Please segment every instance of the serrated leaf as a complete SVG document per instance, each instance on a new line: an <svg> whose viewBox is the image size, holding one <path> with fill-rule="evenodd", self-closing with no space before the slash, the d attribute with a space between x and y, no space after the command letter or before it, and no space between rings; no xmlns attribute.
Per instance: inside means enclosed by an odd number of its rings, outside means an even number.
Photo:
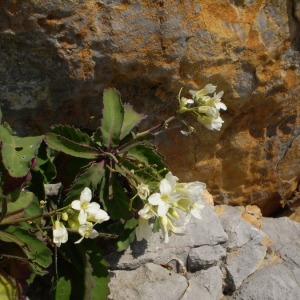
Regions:
<svg viewBox="0 0 300 300"><path fill-rule="evenodd" d="M143 163L147 166L154 166L154 167L157 171L161 171L162 170L166 167L162 159L162 156L156 152L153 148L145 145L137 145L133 147L132 146L129 150L128 148L127 159L130 160Z"/></svg>
<svg viewBox="0 0 300 300"><path fill-rule="evenodd" d="M48 133L45 137L45 141L49 147L55 150L60 151L66 154L76 157L88 159L94 159L99 155L99 151L95 148L87 144L82 143L78 143L61 136L54 133Z"/></svg>
<svg viewBox="0 0 300 300"><path fill-rule="evenodd" d="M57 125L52 127L51 128L51 132L64 137L68 139L77 143L81 143L89 145L93 144L91 139L90 136L83 132L79 129L72 126L66 125Z"/></svg>
<svg viewBox="0 0 300 300"><path fill-rule="evenodd" d="M54 164L53 163L51 157L50 159L50 154L48 150L47 146L45 142L43 142L40 147L37 156L37 166L33 169L36 171L40 172L40 173L43 177L43 183L49 183L55 178L56 174L56 169Z"/></svg>
<svg viewBox="0 0 300 300"><path fill-rule="evenodd" d="M147 117L146 115L140 114L134 111L133 107L130 104L126 103L124 105L124 119L121 131L120 140L121 140L127 136L141 121Z"/></svg>
<svg viewBox="0 0 300 300"><path fill-rule="evenodd" d="M124 110L121 101L119 92L115 89L108 89L104 91L103 98L103 106L104 104L102 122L100 127L101 133L101 137L102 145L109 148L118 146L120 139L121 132L124 118Z"/></svg>
<svg viewBox="0 0 300 300"><path fill-rule="evenodd" d="M104 207L109 214L112 220L128 219L132 216L129 208L129 200L124 190L124 187L120 183L117 176L115 174L111 174L111 180L109 180L107 173L102 179L100 187L99 192L100 201L102 202Z"/></svg>
<svg viewBox="0 0 300 300"><path fill-rule="evenodd" d="M35 236L31 234L27 231L14 226L10 226L0 231L0 240L7 242L12 242L16 244L20 247L31 263L35 265L37 271L39 271L41 267L45 268L49 267L52 261L52 253L45 243L40 240Z"/></svg>
<svg viewBox="0 0 300 300"><path fill-rule="evenodd" d="M29 192L21 192L16 200L13 201L9 201L7 207L7 213L9 214L13 214L14 212L23 211L32 203L34 202L35 196L33 193ZM8 198L9 200L9 196L8 194Z"/></svg>
<svg viewBox="0 0 300 300"><path fill-rule="evenodd" d="M55 291L53 291L52 299L58 300L65 299L70 299L71 291L71 281L67 279L64 277L59 277L56 284Z"/></svg>
<svg viewBox="0 0 300 300"><path fill-rule="evenodd" d="M89 187L92 191L96 190L98 185L102 179L105 174L105 162L104 160L98 163L93 163L75 180L70 192L69 193L66 198L65 203L67 204L74 200L79 199L81 193L85 187Z"/></svg>
<svg viewBox="0 0 300 300"><path fill-rule="evenodd" d="M0 125L0 142L2 142L1 155L2 153L2 161L9 174L13 177L23 177L28 174L31 164L32 159L35 155L38 149L43 138L43 136L28 137L20 138L22 137L13 136L5 126Z"/></svg>
<svg viewBox="0 0 300 300"><path fill-rule="evenodd" d="M121 222L117 222L109 225L108 227L109 231L118 235L118 238L116 242L117 251L122 251L127 249L134 240L135 238L135 228L133 229L125 229L123 224Z"/></svg>
<svg viewBox="0 0 300 300"><path fill-rule="evenodd" d="M86 291L85 296L85 300L91 300L95 299L100 300L106 300L109 293L108 285L109 281L109 276L107 268L108 264L103 258L100 252L100 249L97 248L93 240L85 240L84 245L86 249L85 251L87 260L86 259L85 274L85 287Z"/></svg>

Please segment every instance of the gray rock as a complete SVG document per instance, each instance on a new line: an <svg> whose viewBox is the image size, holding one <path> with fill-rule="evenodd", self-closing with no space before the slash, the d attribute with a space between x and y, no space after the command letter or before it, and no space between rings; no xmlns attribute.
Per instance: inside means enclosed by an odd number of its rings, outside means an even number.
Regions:
<svg viewBox="0 0 300 300"><path fill-rule="evenodd" d="M189 272L193 272L198 271L203 269L207 269L213 266L220 264L226 255L226 250L221 245L212 246L205 245L203 246L191 249L188 255L187 264L187 268Z"/></svg>
<svg viewBox="0 0 300 300"><path fill-rule="evenodd" d="M224 231L216 214L212 208L208 206L206 206L203 211L203 220L192 219L186 229L186 234L178 236L172 235L168 244L162 243L162 237L160 232L153 234L151 238L147 241L135 242L123 253L115 252L109 254L106 258L110 265L111 269L135 269L147 262L155 262L161 264L165 264L171 259L176 258L186 262L190 247L191 248L205 245L209 245L213 246L227 241L227 235Z"/></svg>
<svg viewBox="0 0 300 300"><path fill-rule="evenodd" d="M234 290L238 288L246 278L257 270L264 259L266 255L267 249L266 247L261 245L254 241L253 241L246 244L240 248L237 248L231 252L227 253L227 257L225 267L228 276L227 281L228 286L227 289Z"/></svg>
<svg viewBox="0 0 300 300"><path fill-rule="evenodd" d="M272 265L259 270L249 277L238 290L233 293L231 299L240 300L296 300L300 299L300 269L285 263L277 263L279 264Z"/></svg>
<svg viewBox="0 0 300 300"><path fill-rule="evenodd" d="M283 260L289 263L294 264L298 267L300 267L300 224L286 217L274 219L268 218L263 218L262 221L263 226L262 227L262 231L266 233L270 237L274 243L274 247L280 254Z"/></svg>
<svg viewBox="0 0 300 300"><path fill-rule="evenodd" d="M189 286L181 299L184 300L197 300L201 299L210 300L219 300L222 296L222 278L223 276L221 270L216 266L208 269L200 272L193 274L193 277L189 278Z"/></svg>
<svg viewBox="0 0 300 300"><path fill-rule="evenodd" d="M170 271L156 264L148 263L137 269L132 271L124 271L120 270L111 272L111 279L109 284L110 292L108 299L113 300L128 300L126 299L135 300L151 300L155 299L166 300L180 300L188 286L187 279L183 276Z"/></svg>
<svg viewBox="0 0 300 300"><path fill-rule="evenodd" d="M261 218L262 230L258 229L244 220L241 215L244 210L240 207L223 206L221 215L217 218L215 212L207 208L203 220L193 220L192 226L188 226L186 236L171 236L169 244L161 243L161 233L154 234L149 241L134 242L124 253L113 253L106 259L111 263L110 271L111 281L109 285L111 293L109 299L158 299L209 300L213 299L240 300L275 300L296 300L300 299L300 276L299 257L300 249L299 240L300 224L285 218L272 219L266 218Z"/></svg>
<svg viewBox="0 0 300 300"><path fill-rule="evenodd" d="M227 290L234 290L238 288L247 277L257 270L267 254L267 246L263 245L265 244L266 235L258 229L244 220L241 216L242 208L236 207L224 207L226 212L220 216L221 223L223 224L224 228L230 238L226 244L228 253L225 265L225 268L227 272Z"/></svg>

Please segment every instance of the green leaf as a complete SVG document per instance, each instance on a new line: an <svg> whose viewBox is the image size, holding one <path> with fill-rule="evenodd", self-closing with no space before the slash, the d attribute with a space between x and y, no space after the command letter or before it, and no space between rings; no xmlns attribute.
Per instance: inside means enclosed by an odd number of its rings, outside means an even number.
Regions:
<svg viewBox="0 0 300 300"><path fill-rule="evenodd" d="M78 143L63 136L55 134L56 133L49 133L45 136L45 140L49 147L55 150L60 151L69 155L76 157L88 159L94 159L100 154L98 150L87 144L83 143Z"/></svg>
<svg viewBox="0 0 300 300"><path fill-rule="evenodd" d="M72 127L73 126L63 125L58 125L51 127L51 132L64 137L69 140L73 141L77 143L87 144L88 145L92 145L92 141L89 135L88 135L80 130L80 129Z"/></svg>
<svg viewBox="0 0 300 300"><path fill-rule="evenodd" d="M1 222L4 218L7 212L7 204L6 197L4 195L0 195L1 206L0 219L0 224Z"/></svg>
<svg viewBox="0 0 300 300"><path fill-rule="evenodd" d="M85 251L87 255L87 260L85 270L85 287L86 291L85 298L86 300L90 299L91 300L95 299L100 300L106 300L109 294L108 284L109 282L109 276L107 268L108 264L103 258L100 251L96 246L94 241L88 239L84 241L84 245L86 249Z"/></svg>
<svg viewBox="0 0 300 300"><path fill-rule="evenodd" d="M31 234L27 231L14 226L9 226L0 232L0 240L7 242L12 242L18 245L22 250L30 262L30 266L32 267L33 271L39 274L44 274L43 269L49 267L52 261L52 253L45 243L43 242L37 237Z"/></svg>
<svg viewBox="0 0 300 300"><path fill-rule="evenodd" d="M71 281L64 277L59 277L57 282L56 285L54 293L53 291L52 299L60 300L63 299L70 299L71 291Z"/></svg>
<svg viewBox="0 0 300 300"><path fill-rule="evenodd" d="M144 163L147 166L155 166L156 170L161 170L165 168L165 165L162 160L162 156L155 151L151 147L143 145L137 145L127 150L128 151L127 155L127 159Z"/></svg>
<svg viewBox="0 0 300 300"><path fill-rule="evenodd" d="M110 179L108 174L104 177L102 179L99 192L99 197L105 209L109 214L112 220L118 220L122 219L126 220L131 218L131 213L129 207L129 199L125 192L124 188L119 181L117 175L113 173Z"/></svg>
<svg viewBox="0 0 300 300"><path fill-rule="evenodd" d="M35 196L33 193L29 192L25 191L27 192L21 192L16 200L8 202L8 207L7 209L9 214L13 214L13 213L18 211L25 210L30 204L34 202L35 198ZM10 194L6 197L10 198Z"/></svg>
<svg viewBox="0 0 300 300"><path fill-rule="evenodd" d="M129 104L125 103L124 106L124 119L121 131L120 140L121 140L125 137L139 124L141 120L145 119L148 116L141 114L140 114L134 111L133 107Z"/></svg>
<svg viewBox="0 0 300 300"><path fill-rule="evenodd" d="M124 226L124 224L120 222L116 222L116 223L111 224L107 227L110 231L110 232L118 235L118 238L116 243L117 251L122 251L127 249L134 240L135 238L135 228L129 228L125 229Z"/></svg>
<svg viewBox="0 0 300 300"><path fill-rule="evenodd" d="M37 159L37 165L34 169L34 171L36 171L40 172L43 177L43 183L50 183L56 176L56 169L54 164L53 163L51 157L50 159L50 154L47 147L45 142L43 142L40 147L38 152Z"/></svg>
<svg viewBox="0 0 300 300"><path fill-rule="evenodd" d="M75 180L70 192L69 193L65 201L65 204L69 204L70 202L74 200L79 199L81 193L85 187L89 187L92 191L96 190L98 185L102 179L105 174L105 162L104 160L98 163L93 163Z"/></svg>
<svg viewBox="0 0 300 300"><path fill-rule="evenodd" d="M107 269L107 264L103 258L99 248L95 244L94 240L86 239L79 244L71 246L67 244L63 245L62 249L65 253L63 254L68 258L71 263L67 263L65 260L60 260L60 256L58 263L58 273L60 277L58 281L56 289L52 295L52 299L60 300L61 299L76 299L91 300L95 299L100 300L106 300L109 293L108 287L109 277Z"/></svg>
<svg viewBox="0 0 300 300"><path fill-rule="evenodd" d="M9 173L13 177L24 177L29 171L31 164L32 157L33 159L37 151L44 136L28 137L23 138L11 135L8 129L2 125L0 125L0 142L2 142L2 150L1 148L2 156L2 160L5 167Z"/></svg>
<svg viewBox="0 0 300 300"><path fill-rule="evenodd" d="M104 91L103 98L104 107L103 110L103 116L101 125L100 130L101 128L101 137L103 146L108 148L115 147L119 145L120 138L124 117L124 110L121 101L119 92L115 89L108 89Z"/></svg>

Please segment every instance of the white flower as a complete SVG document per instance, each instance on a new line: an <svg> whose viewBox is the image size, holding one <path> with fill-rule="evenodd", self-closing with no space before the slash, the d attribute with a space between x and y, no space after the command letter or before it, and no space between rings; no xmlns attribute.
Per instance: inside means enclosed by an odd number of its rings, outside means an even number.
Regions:
<svg viewBox="0 0 300 300"><path fill-rule="evenodd" d="M185 188L189 198L190 202L194 203L201 199L202 201L202 196L201 196L203 192L206 187L206 184L202 182L196 181L194 182L186 183L184 187Z"/></svg>
<svg viewBox="0 0 300 300"><path fill-rule="evenodd" d="M215 92L216 88L217 87L211 84L207 84L204 88L198 91L190 90L189 92L197 102L201 99L208 94Z"/></svg>
<svg viewBox="0 0 300 300"><path fill-rule="evenodd" d="M151 206L148 202L147 204L145 204L144 208L139 211L138 214L139 214L141 218L145 219L149 219L155 216L156 216L156 215L153 209L152 204Z"/></svg>
<svg viewBox="0 0 300 300"><path fill-rule="evenodd" d="M147 197L148 197L150 193L149 186L143 183L142 183L137 186L137 192L139 197L143 200L147 199Z"/></svg>
<svg viewBox="0 0 300 300"><path fill-rule="evenodd" d="M184 224L187 224L190 220L192 216L198 219L202 219L202 210L203 210L205 206L203 205L204 201L202 196L203 192L206 187L206 184L201 182L196 181L194 182L187 183L183 184L180 184L180 189L185 197L181 198L177 203L177 208L181 209L188 214L185 216Z"/></svg>
<svg viewBox="0 0 300 300"><path fill-rule="evenodd" d="M219 131L221 129L222 125L224 122L221 117L213 118L215 117L205 115L201 115L197 117L198 122L199 122L205 126L207 128L211 130L217 130Z"/></svg>
<svg viewBox="0 0 300 300"><path fill-rule="evenodd" d="M90 202L92 198L92 193L90 189L86 187L81 193L80 200L75 200L71 203L71 207L75 210L79 210L78 220L81 225L85 224L85 223L88 219L95 222L100 223L109 219L109 217L106 213L106 212L100 209L100 205L98 203L94 202Z"/></svg>
<svg viewBox="0 0 300 300"><path fill-rule="evenodd" d="M136 235L137 241L141 241L143 239L148 240L152 234L152 228L150 227L148 219L145 219L141 217L140 219L139 217L139 222L137 227L136 228Z"/></svg>
<svg viewBox="0 0 300 300"><path fill-rule="evenodd" d="M185 234L185 226L175 226L171 219L167 216L162 216L164 217L160 217L159 220L160 227L162 231L164 238L164 242L167 243L169 242L169 235L170 237L172 233L176 234L181 235Z"/></svg>
<svg viewBox="0 0 300 300"><path fill-rule="evenodd" d="M58 220L57 219L54 223L53 230L53 241L56 245L56 246L60 247L61 243L63 243L67 242L68 238L68 234L67 230L63 224Z"/></svg>
<svg viewBox="0 0 300 300"><path fill-rule="evenodd" d="M204 206L202 201L200 200L196 202L192 204L191 203L190 210L190 214L194 217L198 219L202 219L202 214L201 216L202 210L203 210L205 206Z"/></svg>
<svg viewBox="0 0 300 300"><path fill-rule="evenodd" d="M185 98L186 97L181 97L179 101L180 105L180 108L186 107L187 105L194 104L194 100Z"/></svg>
<svg viewBox="0 0 300 300"><path fill-rule="evenodd" d="M214 107L208 106L199 106L198 108L198 112L202 114L206 114L208 116L212 116L210 117L216 118L220 116L219 110Z"/></svg>
<svg viewBox="0 0 300 300"><path fill-rule="evenodd" d="M99 204L99 208L92 211L89 211L87 217L87 221L94 222L99 224L110 219L110 218L106 212L104 210L100 209L100 205Z"/></svg>
<svg viewBox="0 0 300 300"><path fill-rule="evenodd" d="M78 227L78 232L81 236L81 238L77 241L74 243L76 244L80 243L83 239L84 238L90 238L92 239L98 237L98 232L93 228L93 224L91 222L87 222L84 224L80 225L79 229Z"/></svg>
<svg viewBox="0 0 300 300"><path fill-rule="evenodd" d="M165 178L161 180L159 187L160 193L155 193L151 195L148 199L149 203L155 206L159 206L157 208L157 214L161 217L166 215L170 206L171 206L171 203L175 202L182 196L174 191L178 178L175 176L173 176L171 172L170 172L166 174Z"/></svg>

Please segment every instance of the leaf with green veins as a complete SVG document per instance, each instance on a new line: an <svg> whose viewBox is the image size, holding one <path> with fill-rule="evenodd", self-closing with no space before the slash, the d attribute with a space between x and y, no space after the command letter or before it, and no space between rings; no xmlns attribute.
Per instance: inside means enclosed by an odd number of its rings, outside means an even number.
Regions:
<svg viewBox="0 0 300 300"><path fill-rule="evenodd" d="M0 240L7 242L12 242L18 245L26 256L34 268L35 271L39 272L43 272L42 268L48 268L52 262L52 251L48 248L46 244L37 237L31 234L27 231L19 228L15 226L10 226L0 231Z"/></svg>
<svg viewBox="0 0 300 300"><path fill-rule="evenodd" d="M81 175L76 178L70 192L65 200L65 205L71 203L71 201L75 200L80 198L81 193L85 187L89 187L94 192L105 174L105 162L104 160L97 163L91 163L91 164L87 169L83 171Z"/></svg>
<svg viewBox="0 0 300 300"><path fill-rule="evenodd" d="M145 145L136 145L136 146L129 148L128 151L126 159L130 161L142 163L144 163L146 167L150 166L154 166L151 168L153 168L158 171L160 171L166 168L165 164L163 163L162 156L156 152L153 148Z"/></svg>
<svg viewBox="0 0 300 300"><path fill-rule="evenodd" d="M48 133L45 137L45 141L49 147L57 151L60 151L66 154L76 157L88 159L95 159L100 154L99 150L89 145L90 144L76 142L65 137L57 134L55 133Z"/></svg>
<svg viewBox="0 0 300 300"><path fill-rule="evenodd" d="M99 196L100 200L103 205L105 210L109 213L110 218L113 220L118 220L122 219L126 220L131 217L131 212L129 206L129 199L124 189L124 186L120 182L118 176L114 173L111 174L111 178L109 178L109 172L107 172L105 176L104 175L102 179L99 188Z"/></svg>
<svg viewBox="0 0 300 300"><path fill-rule="evenodd" d="M43 177L43 183L49 183L55 178L56 174L56 170L55 166L52 161L51 157L46 144L47 143L43 142L40 147L38 151L37 158L37 164L35 168L32 170L39 172Z"/></svg>
<svg viewBox="0 0 300 300"><path fill-rule="evenodd" d="M2 161L9 174L13 177L23 177L28 174L31 166L31 161L35 156L43 138L43 136L27 137L22 138L17 136L13 136L7 128L0 124L0 143L2 143L1 153L2 155Z"/></svg>
<svg viewBox="0 0 300 300"><path fill-rule="evenodd" d="M84 277L86 290L85 299L89 299L106 300L109 293L108 285L109 281L109 276L107 268L108 264L106 262L103 258L99 248L98 248L93 240L86 239L82 245L85 247L84 252L86 254L85 275Z"/></svg>
<svg viewBox="0 0 300 300"><path fill-rule="evenodd" d="M100 128L101 134L101 141L103 146L109 148L118 146L119 144L123 123L124 117L124 109L121 101L119 92L115 89L108 89L104 91L103 98L103 105L104 103L103 112L103 116Z"/></svg>
<svg viewBox="0 0 300 300"><path fill-rule="evenodd" d="M134 111L133 107L130 104L126 103L124 105L124 119L121 131L120 140L121 140L127 136L141 121L147 117L146 115L140 114Z"/></svg>
<svg viewBox="0 0 300 300"><path fill-rule="evenodd" d="M17 199L15 199L12 201L8 201L7 213L9 214L13 214L14 212L26 209L30 204L36 200L36 198L34 194L26 191L27 192L20 192ZM9 200L11 195L7 195L7 199Z"/></svg>
<svg viewBox="0 0 300 300"><path fill-rule="evenodd" d="M88 145L92 145L92 141L90 137L90 136L83 132L79 129L68 125L57 125L52 127L51 128L51 132L58 135L62 136L71 141L73 141L77 143L80 143Z"/></svg>

